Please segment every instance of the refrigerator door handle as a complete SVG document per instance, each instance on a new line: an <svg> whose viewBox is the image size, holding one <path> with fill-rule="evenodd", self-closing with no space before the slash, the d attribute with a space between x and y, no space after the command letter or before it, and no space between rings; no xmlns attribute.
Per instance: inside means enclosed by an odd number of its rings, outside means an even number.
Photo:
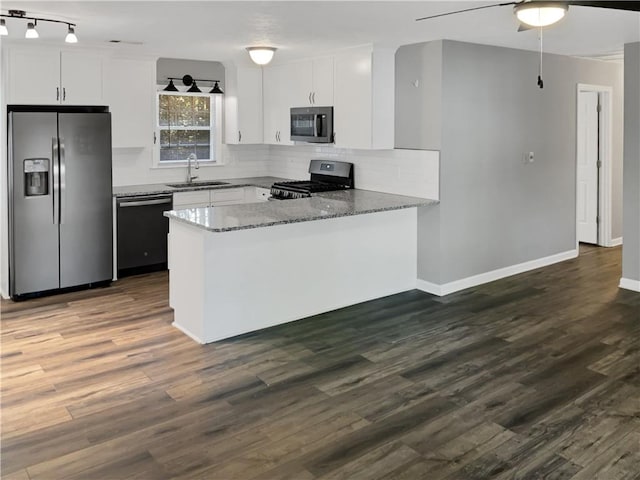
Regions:
<svg viewBox="0 0 640 480"><path fill-rule="evenodd" d="M59 223L62 224L64 223L66 204L66 175L65 152L64 140L61 136L59 139L60 176L60 187L59 202L60 206Z"/></svg>
<svg viewBox="0 0 640 480"><path fill-rule="evenodd" d="M52 153L53 175L53 196L53 224L59 224L60 222L59 216L60 210L60 194L59 187L60 183L59 180L60 172L58 162L59 146L57 137L52 137Z"/></svg>

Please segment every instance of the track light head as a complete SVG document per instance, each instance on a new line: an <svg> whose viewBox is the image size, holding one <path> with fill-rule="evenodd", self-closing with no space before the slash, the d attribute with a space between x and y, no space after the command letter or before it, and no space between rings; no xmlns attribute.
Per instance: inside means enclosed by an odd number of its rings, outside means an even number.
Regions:
<svg viewBox="0 0 640 480"><path fill-rule="evenodd" d="M65 38L65 42L68 43L77 43L78 41L77 37L75 33L75 28L70 23L68 26L68 32Z"/></svg>
<svg viewBox="0 0 640 480"><path fill-rule="evenodd" d="M37 25L37 20L33 21L35 22L28 22L27 27L27 29L25 33L25 38L30 39L32 39L39 38L39 34L35 28L36 23Z"/></svg>

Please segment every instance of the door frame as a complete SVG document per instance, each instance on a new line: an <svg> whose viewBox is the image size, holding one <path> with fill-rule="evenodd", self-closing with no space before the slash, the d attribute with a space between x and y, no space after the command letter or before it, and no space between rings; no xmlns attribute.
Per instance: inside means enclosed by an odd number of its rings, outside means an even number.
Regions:
<svg viewBox="0 0 640 480"><path fill-rule="evenodd" d="M601 163L598 188L598 214L599 220L597 245L608 247L614 246L612 239L612 227L611 223L612 211L612 106L613 87L607 86L584 84L577 84L576 95L576 127L575 190L576 198L574 215L575 227L576 249L579 247L577 221L578 195L578 177L577 173L578 163L578 134L579 96L581 92L595 92L599 94L599 102L601 107L600 116L599 141L599 159Z"/></svg>

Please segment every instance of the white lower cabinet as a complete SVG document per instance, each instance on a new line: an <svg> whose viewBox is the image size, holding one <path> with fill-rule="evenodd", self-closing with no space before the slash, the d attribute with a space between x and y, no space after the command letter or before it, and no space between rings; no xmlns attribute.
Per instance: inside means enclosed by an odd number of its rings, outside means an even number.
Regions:
<svg viewBox="0 0 640 480"><path fill-rule="evenodd" d="M173 193L173 209L176 210L201 207L208 207L210 204L210 197L209 190L200 190L196 191L177 192Z"/></svg>
<svg viewBox="0 0 640 480"><path fill-rule="evenodd" d="M228 188L179 192L173 193L173 209L176 210L191 208L251 203L255 202L256 195L255 190L256 187L241 187L237 188ZM249 202L246 201L247 197L246 190L250 190L253 199Z"/></svg>

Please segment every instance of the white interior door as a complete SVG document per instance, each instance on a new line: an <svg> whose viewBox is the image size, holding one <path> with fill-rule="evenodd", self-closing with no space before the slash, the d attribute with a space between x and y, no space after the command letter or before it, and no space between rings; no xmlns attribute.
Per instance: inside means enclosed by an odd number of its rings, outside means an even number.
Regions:
<svg viewBox="0 0 640 480"><path fill-rule="evenodd" d="M598 92L578 92L577 145L577 241L594 244L598 244L598 155L599 151L598 130Z"/></svg>

